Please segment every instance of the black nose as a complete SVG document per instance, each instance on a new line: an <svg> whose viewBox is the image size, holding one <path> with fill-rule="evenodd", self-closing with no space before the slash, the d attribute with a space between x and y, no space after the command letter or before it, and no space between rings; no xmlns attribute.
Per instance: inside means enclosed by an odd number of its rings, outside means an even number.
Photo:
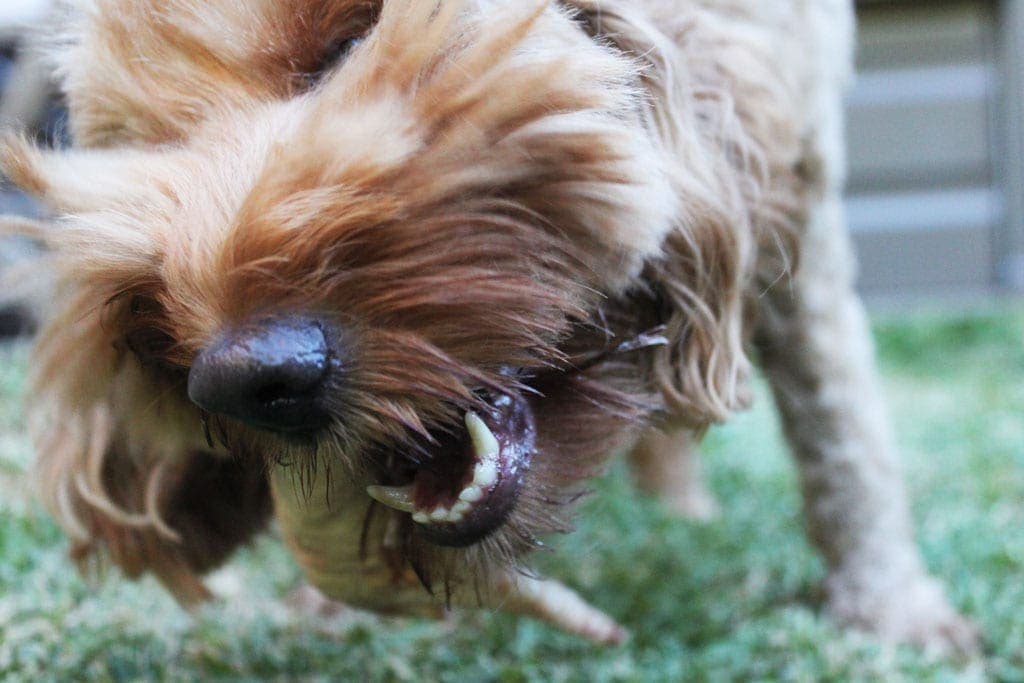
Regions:
<svg viewBox="0 0 1024 683"><path fill-rule="evenodd" d="M330 371L329 347L322 328L317 321L304 318L264 319L238 327L225 333L197 356L189 373L188 393L191 400L206 411L234 418L256 427L281 432L300 432L311 431L326 425L329 417L323 405L325 384Z"/></svg>

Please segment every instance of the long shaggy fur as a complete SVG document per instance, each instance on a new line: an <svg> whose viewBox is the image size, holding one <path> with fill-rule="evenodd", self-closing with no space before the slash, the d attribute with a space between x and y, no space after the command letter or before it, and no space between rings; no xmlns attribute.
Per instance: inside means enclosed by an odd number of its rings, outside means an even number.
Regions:
<svg viewBox="0 0 1024 683"><path fill-rule="evenodd" d="M400 599L387 587L412 575L430 589L443 584L449 601L465 585L484 592L493 569L515 568L546 532L568 528L565 510L612 452L634 444L649 420L698 431L746 403L747 350L764 293L790 286L811 207L828 189L808 150L816 125L811 82L836 82L836 75L800 66L807 43L783 48L782 36L816 13L849 13L839 2L597 0L502 2L495 0L81 0L68 9L67 29L55 49L70 110L75 149L52 153L11 137L0 152L1 167L17 184L47 201L59 216L45 235L60 296L37 345L32 382L32 417L44 499L74 540L77 557L101 550L133 576L150 569L186 602L203 596L199 577L265 526L273 499L286 541L315 583L335 596L387 611ZM473 549L440 550L418 537L409 518L372 505L361 489L394 471L395 460L431 457L422 447L479 402L483 390L526 396L538 417L538 447L522 500L504 528ZM314 312L344 330L345 370L330 388L331 427L314 445L298 445L201 412L187 401L185 382L192 360L223 328L282 310ZM662 344L628 344L653 330ZM338 46L354 36L363 40L341 55Z"/></svg>

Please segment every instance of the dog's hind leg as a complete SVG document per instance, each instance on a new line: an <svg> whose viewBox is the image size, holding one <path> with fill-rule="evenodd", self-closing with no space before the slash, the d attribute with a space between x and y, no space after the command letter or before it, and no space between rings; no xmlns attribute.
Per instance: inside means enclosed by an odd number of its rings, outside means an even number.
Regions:
<svg viewBox="0 0 1024 683"><path fill-rule="evenodd" d="M928 575L914 541L907 500L877 378L868 322L853 286L853 268L838 192L825 192L824 199L812 207L801 250L800 265L791 282L770 289L765 296L763 316L757 339L761 360L782 415L785 431L797 460L811 539L824 555L828 569L826 589L830 609L841 621L873 632L888 640L915 642L941 651L969 651L975 648L974 628L948 604L940 584Z"/></svg>
<svg viewBox="0 0 1024 683"><path fill-rule="evenodd" d="M662 425L649 429L630 454L629 461L637 485L640 489L657 497L671 510L685 517L705 521L718 515L719 509L712 493L707 489L702 476L699 457L698 441L691 428L674 425Z"/></svg>

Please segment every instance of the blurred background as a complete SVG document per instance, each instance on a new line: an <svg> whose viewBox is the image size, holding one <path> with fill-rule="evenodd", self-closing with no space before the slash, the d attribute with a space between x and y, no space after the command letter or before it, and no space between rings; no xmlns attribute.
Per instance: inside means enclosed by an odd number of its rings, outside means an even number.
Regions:
<svg viewBox="0 0 1024 683"><path fill-rule="evenodd" d="M55 144L64 140L63 112L56 96L56 87L46 61L27 44L28 27L44 26L52 0L0 0L0 128L11 127L26 129ZM0 291L0 339L19 336L32 332L35 324L30 305L20 301L8 301L5 292ZM0 239L0 274L35 254L35 245L24 238ZM39 209L32 201L6 184L0 175L0 214L9 213L36 215Z"/></svg>
<svg viewBox="0 0 1024 683"><path fill-rule="evenodd" d="M1024 36L1024 12L1021 1L958 0L913 2L861 2L859 8L860 35L857 62L859 76L848 98L849 161L849 216L861 261L861 287L870 297L980 297L1024 290L1024 143L1021 106L1024 101L1024 65L1021 61Z"/></svg>

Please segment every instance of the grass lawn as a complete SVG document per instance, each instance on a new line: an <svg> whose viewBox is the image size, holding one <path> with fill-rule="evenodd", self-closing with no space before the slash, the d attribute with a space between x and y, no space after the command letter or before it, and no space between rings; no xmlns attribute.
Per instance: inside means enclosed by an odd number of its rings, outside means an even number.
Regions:
<svg viewBox="0 0 1024 683"><path fill-rule="evenodd" d="M704 525L671 519L655 502L636 497L618 466L585 505L577 534L558 540L558 551L538 559L545 571L563 578L630 628L633 639L624 647L599 649L535 623L492 614L464 614L444 624L380 620L354 612L329 619L296 616L277 601L297 582L298 574L274 538L244 552L214 582L224 590L251 596L207 607L195 618L185 614L150 580L134 585L112 573L85 581L67 562L62 534L32 500L25 474L30 455L21 427L20 403L26 350L0 349L0 680L191 680L207 678L373 680L529 681L830 680L1024 680L1024 310L1018 307L972 316L912 316L878 324L879 343L892 411L898 428L922 546L930 568L949 585L953 602L979 622L985 637L983 658L966 664L932 660L910 648L884 648L866 636L841 632L821 613L818 586L824 569L803 538L794 474L763 387L756 409L710 434L705 446L709 477L725 511L720 520Z"/></svg>

